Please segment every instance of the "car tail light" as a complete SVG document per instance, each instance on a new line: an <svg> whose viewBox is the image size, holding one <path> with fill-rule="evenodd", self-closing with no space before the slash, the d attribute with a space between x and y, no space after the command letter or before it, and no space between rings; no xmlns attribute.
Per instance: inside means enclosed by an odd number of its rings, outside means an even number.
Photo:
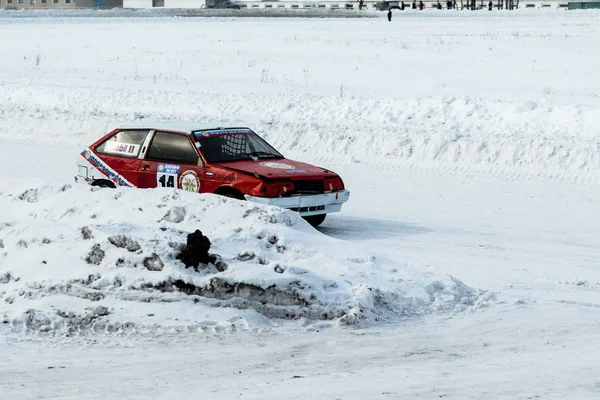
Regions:
<svg viewBox="0 0 600 400"><path fill-rule="evenodd" d="M266 197L275 197L280 196L292 191L294 187L291 181L275 181L271 182L263 184L263 192Z"/></svg>
<svg viewBox="0 0 600 400"><path fill-rule="evenodd" d="M326 192L337 191L342 190L344 189L344 185L342 180L338 177L328 177L330 178L325 178L324 183Z"/></svg>

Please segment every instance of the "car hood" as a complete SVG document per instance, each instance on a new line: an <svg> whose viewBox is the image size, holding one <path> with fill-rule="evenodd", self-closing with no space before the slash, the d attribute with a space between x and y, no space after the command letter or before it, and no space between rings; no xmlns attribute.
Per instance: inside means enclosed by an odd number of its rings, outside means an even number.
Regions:
<svg viewBox="0 0 600 400"><path fill-rule="evenodd" d="M308 164L288 159L260 159L258 160L248 160L228 162L213 164L220 167L252 174L256 173L264 177L271 179L289 178L293 179L294 177L303 178L321 178L325 176L337 175L334 172Z"/></svg>

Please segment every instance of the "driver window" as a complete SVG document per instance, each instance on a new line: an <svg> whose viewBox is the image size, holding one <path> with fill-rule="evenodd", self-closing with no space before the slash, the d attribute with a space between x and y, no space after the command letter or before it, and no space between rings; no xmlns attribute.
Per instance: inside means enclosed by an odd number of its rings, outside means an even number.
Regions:
<svg viewBox="0 0 600 400"><path fill-rule="evenodd" d="M198 165L199 157L194 147L186 135L164 132L156 132L149 149L146 157L148 160L161 161L179 164L185 164Z"/></svg>

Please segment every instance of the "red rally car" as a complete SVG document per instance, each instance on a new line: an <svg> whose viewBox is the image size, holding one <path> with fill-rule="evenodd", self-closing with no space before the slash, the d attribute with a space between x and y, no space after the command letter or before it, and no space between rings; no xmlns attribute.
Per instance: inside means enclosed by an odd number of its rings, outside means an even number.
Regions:
<svg viewBox="0 0 600 400"><path fill-rule="evenodd" d="M195 124L149 124L142 127L126 127L114 130L84 150L77 164L78 170L74 180L95 186L110 187L124 186L142 188L171 187L198 193L213 193L242 200L283 207L297 212L315 227L321 224L328 213L340 211L342 206L350 197L341 178L330 170L287 159L248 127L228 127L202 126Z"/></svg>

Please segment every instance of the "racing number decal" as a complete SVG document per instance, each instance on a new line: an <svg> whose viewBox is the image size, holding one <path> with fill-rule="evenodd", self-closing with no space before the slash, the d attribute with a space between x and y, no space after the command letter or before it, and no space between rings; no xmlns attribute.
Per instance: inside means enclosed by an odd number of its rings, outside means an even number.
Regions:
<svg viewBox="0 0 600 400"><path fill-rule="evenodd" d="M174 187L174 182L177 176L178 175L166 174L162 174L158 179L158 184L163 187Z"/></svg>
<svg viewBox="0 0 600 400"><path fill-rule="evenodd" d="M157 187L176 187L176 184L179 173L180 167L179 165L169 164L159 164L157 168Z"/></svg>

